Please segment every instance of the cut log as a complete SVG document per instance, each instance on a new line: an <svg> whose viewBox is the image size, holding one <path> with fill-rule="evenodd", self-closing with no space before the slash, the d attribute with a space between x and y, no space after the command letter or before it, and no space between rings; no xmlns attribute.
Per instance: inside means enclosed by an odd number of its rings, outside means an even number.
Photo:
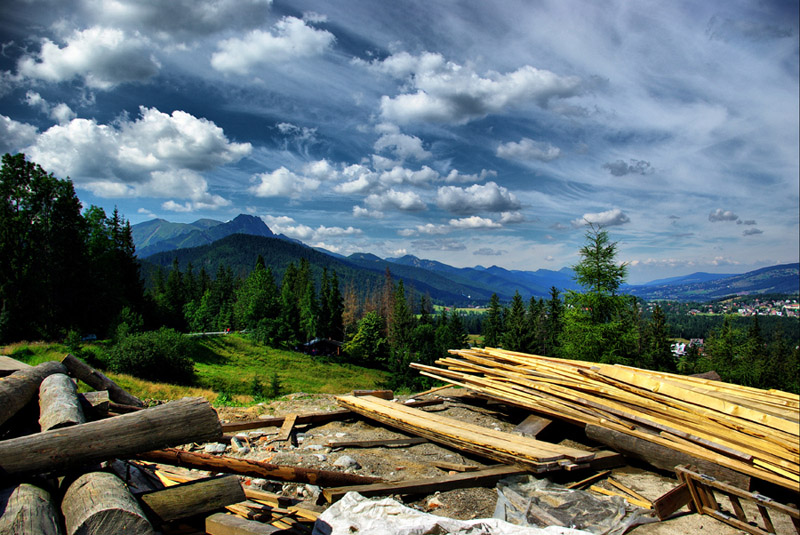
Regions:
<svg viewBox="0 0 800 535"><path fill-rule="evenodd" d="M174 486L140 495L140 500L149 517L157 522L164 522L185 518L199 514L211 512L232 504L245 501L246 497L238 477L232 476L202 479Z"/></svg>
<svg viewBox="0 0 800 535"><path fill-rule="evenodd" d="M78 394L78 398L85 416L89 420L94 420L104 418L108 416L109 405L110 401L108 391L104 390L100 391L93 391Z"/></svg>
<svg viewBox="0 0 800 535"><path fill-rule="evenodd" d="M65 522L67 535L82 534L80 535L115 533L142 535L155 535L153 528L140 507L123 482L114 475L106 472L89 472L77 478L66 490L61 506Z"/></svg>
<svg viewBox="0 0 800 535"><path fill-rule="evenodd" d="M143 402L120 387L110 379L100 372L94 369L69 353L61 361L63 365L67 368L72 376L82 381L96 390L107 390L112 400L118 403L142 407Z"/></svg>
<svg viewBox="0 0 800 535"><path fill-rule="evenodd" d="M31 484L24 483L19 485L0 490L0 533L7 535L62 535L58 510L47 491Z"/></svg>
<svg viewBox="0 0 800 535"><path fill-rule="evenodd" d="M194 453L173 449L166 449L139 454L137 458L141 460L209 471L235 474L281 481L304 483L320 486L358 485L377 482L379 478L363 476L341 472L272 464L252 460L198 453Z"/></svg>
<svg viewBox="0 0 800 535"><path fill-rule="evenodd" d="M204 398L185 398L138 412L61 429L0 441L0 473L9 474L37 473L56 470L62 470L90 463L131 456L154 449L179 445L191 442L218 440L222 435L217 413Z"/></svg>
<svg viewBox="0 0 800 535"><path fill-rule="evenodd" d="M206 518L205 525L205 530L208 535L269 535L284 530L257 521L245 519L235 515L224 513L217 513Z"/></svg>
<svg viewBox="0 0 800 535"><path fill-rule="evenodd" d="M0 377L4 377L19 370L31 368L32 366L22 362L10 357L4 355L0 355Z"/></svg>
<svg viewBox="0 0 800 535"><path fill-rule="evenodd" d="M40 364L34 367L19 370L4 378L0 379L0 426L35 397L38 393L41 382L50 375L57 373L66 373L64 366L57 362L49 361Z"/></svg>
<svg viewBox="0 0 800 535"><path fill-rule="evenodd" d="M626 456L635 458L646 462L657 468L668 471L673 471L677 465L694 465L702 472L741 488L749 489L751 478L738 472L703 459L697 458L670 448L611 429L593 425L587 425L585 429L587 437L610 447Z"/></svg>
<svg viewBox="0 0 800 535"><path fill-rule="evenodd" d="M324 489L322 495L328 503L332 503L344 496L347 492L354 491L366 497L379 496L394 494L406 495L417 494L429 494L439 491L443 491L481 486L491 486L504 477L525 474L529 471L518 467L497 465L476 471L460 473L450 476L402 481L398 482L363 485Z"/></svg>
<svg viewBox="0 0 800 535"><path fill-rule="evenodd" d="M39 421L41 430L45 431L85 423L85 418L77 394L76 384L65 374L58 373L49 376L42 381L39 391L40 416Z"/></svg>

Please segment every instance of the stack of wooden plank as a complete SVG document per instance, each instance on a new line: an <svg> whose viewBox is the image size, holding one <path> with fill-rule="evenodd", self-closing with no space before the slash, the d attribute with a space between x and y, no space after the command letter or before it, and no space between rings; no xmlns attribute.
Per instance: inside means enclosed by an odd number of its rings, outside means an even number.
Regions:
<svg viewBox="0 0 800 535"><path fill-rule="evenodd" d="M796 491L800 482L800 396L775 390L761 390L710 380L644 370L631 367L565 360L488 348L449 351L455 356L437 360L438 367L413 364L422 374L465 387L486 396L580 425L598 427L633 437Z"/></svg>

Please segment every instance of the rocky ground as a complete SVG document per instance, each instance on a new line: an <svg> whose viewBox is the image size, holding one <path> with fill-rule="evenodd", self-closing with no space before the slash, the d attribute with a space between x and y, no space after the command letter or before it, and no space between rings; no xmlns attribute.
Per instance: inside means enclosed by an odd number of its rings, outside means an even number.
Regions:
<svg viewBox="0 0 800 535"><path fill-rule="evenodd" d="M466 456L432 443L400 447L342 448L331 447L331 443L346 441L389 440L408 437L378 424L357 417L316 426L297 426L293 441L277 442L273 440L278 430L274 427L238 433L246 449L236 452L228 445L226 455L292 466L343 471L363 475L376 476L388 481L438 477L448 473L431 464L437 461L471 465L494 464L489 460ZM407 497L404 503L421 510L443 516L460 519L492 517L497 499L497 490L477 487L437 493L433 495ZM453 389L435 393L444 399L444 403L423 409L467 422L510 432L526 414L501 405L469 402L453 394L463 394L463 390ZM218 408L221 420L230 422L268 417L329 411L339 409L335 397L330 395L297 393L288 395L270 403L246 408ZM630 532L636 535L664 535L712 532L718 535L744 533L710 517L690 513L685 507L669 520L638 526ZM677 480L669 474L655 472L642 465L632 465L614 469L612 474L615 479L652 501L676 486ZM554 422L538 438L587 449L594 447L574 427ZM303 500L312 508L318 491L315 487L290 484L281 485L252 479L246 483ZM755 509L747 512L755 519L758 513ZM592 474L581 474L572 479L580 479ZM778 523L779 533L784 526Z"/></svg>

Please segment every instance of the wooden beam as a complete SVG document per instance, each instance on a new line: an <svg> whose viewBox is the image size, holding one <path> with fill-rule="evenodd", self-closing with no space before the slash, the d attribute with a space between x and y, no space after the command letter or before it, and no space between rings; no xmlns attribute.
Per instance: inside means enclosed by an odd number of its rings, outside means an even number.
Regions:
<svg viewBox="0 0 800 535"><path fill-rule="evenodd" d="M137 458L147 461L216 472L228 473L288 482L307 483L320 486L358 485L377 482L379 478L363 476L341 472L272 464L252 460L183 451L174 449L166 449L139 454Z"/></svg>
<svg viewBox="0 0 800 535"><path fill-rule="evenodd" d="M60 514L50 495L46 490L30 484L23 483L4 489L0 489L0 533L9 534L18 534L61 535L60 522Z"/></svg>
<svg viewBox="0 0 800 535"><path fill-rule="evenodd" d="M653 503L653 508L657 517L661 520L665 520L677 511L691 502L692 498L688 487L686 483L682 483L655 500Z"/></svg>
<svg viewBox="0 0 800 535"><path fill-rule="evenodd" d="M236 515L224 513L217 513L210 516L205 519L205 532L210 535L270 535L282 530L264 523L243 518Z"/></svg>
<svg viewBox="0 0 800 535"><path fill-rule="evenodd" d="M397 447L406 447L430 442L427 439L419 437L407 437L409 438L397 439L378 440L358 441L333 441L326 443L327 447L334 448L350 448Z"/></svg>
<svg viewBox="0 0 800 535"><path fill-rule="evenodd" d="M114 532L136 535L155 535L155 531L126 485L115 475L105 472L89 472L78 477L66 490L61 506L64 517L67 535Z"/></svg>
<svg viewBox="0 0 800 535"><path fill-rule="evenodd" d="M76 384L65 374L57 373L49 376L42 381L39 391L40 416L39 421L41 430L45 431L85 423L85 418L78 398Z"/></svg>
<svg viewBox="0 0 800 535"><path fill-rule="evenodd" d="M377 397L381 399L388 400L394 399L394 392L391 390L353 390L352 395L357 396L368 396L366 395Z"/></svg>
<svg viewBox="0 0 800 535"><path fill-rule="evenodd" d="M96 390L107 390L113 402L141 407L144 405L141 400L127 392L103 374L72 355L68 354L62 359L61 363L66 367L70 374Z"/></svg>
<svg viewBox="0 0 800 535"><path fill-rule="evenodd" d="M415 494L428 494L438 491L443 491L481 486L491 486L504 477L528 473L527 470L518 467L501 465L489 467L481 470L433 478L409 480L397 482L373 484L324 489L322 494L327 503L333 503L343 497L347 492L354 491L366 497L396 494L404 495Z"/></svg>
<svg viewBox="0 0 800 535"><path fill-rule="evenodd" d="M597 481L600 479L604 478L610 474L612 470L605 470L603 471L576 482L574 482L566 486L567 489L580 489Z"/></svg>
<svg viewBox="0 0 800 535"><path fill-rule="evenodd" d="M512 430L512 433L517 433L526 436L535 437L543 430L553 422L553 420L534 414L530 414L518 425Z"/></svg>
<svg viewBox="0 0 800 535"><path fill-rule="evenodd" d="M59 471L74 467L115 458L124 458L155 449L189 443L217 440L222 436L217 413L204 398L185 398L134 413L12 439L0 441L0 475L33 474L55 470Z"/></svg>
<svg viewBox="0 0 800 535"><path fill-rule="evenodd" d="M228 505L244 501L246 497L238 477L232 475L221 477L201 479L155 491L141 494L139 498L149 517L161 523L210 512L223 508Z"/></svg>
<svg viewBox="0 0 800 535"><path fill-rule="evenodd" d="M57 373L66 373L64 366L57 362L49 361L33 367L24 368L14 372L0 380L0 426L37 396L41 382L50 375Z"/></svg>

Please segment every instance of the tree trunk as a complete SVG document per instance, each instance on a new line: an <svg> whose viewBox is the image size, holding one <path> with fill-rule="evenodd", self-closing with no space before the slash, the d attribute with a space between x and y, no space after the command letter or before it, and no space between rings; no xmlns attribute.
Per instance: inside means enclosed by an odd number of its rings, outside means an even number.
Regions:
<svg viewBox="0 0 800 535"><path fill-rule="evenodd" d="M123 404L141 407L144 405L141 400L130 394L100 372L94 369L70 354L67 354L61 361L64 366L68 369L71 375L87 384L96 390L108 390L111 400Z"/></svg>
<svg viewBox="0 0 800 535"><path fill-rule="evenodd" d="M16 486L0 490L0 533L7 535L62 535L58 510L52 501L48 492L40 488L29 484L25 483Z"/></svg>
<svg viewBox="0 0 800 535"><path fill-rule="evenodd" d="M223 436L216 412L204 398L185 398L129 414L8 440L0 441L0 474L24 474L66 469L90 463L128 457L155 449L195 442L218 440Z"/></svg>
<svg viewBox="0 0 800 535"><path fill-rule="evenodd" d="M42 431L70 426L85 423L85 418L77 394L76 384L65 374L58 373L49 376L42 381L39 391L40 414L39 423Z"/></svg>
<svg viewBox="0 0 800 535"><path fill-rule="evenodd" d="M72 483L65 493L61 506L65 521L67 535L82 535L114 533L122 533L134 535L155 535L154 530L140 507L123 482L114 475L106 472L91 472L81 476Z"/></svg>
<svg viewBox="0 0 800 535"><path fill-rule="evenodd" d="M0 380L0 426L4 423L37 395L41 382L50 375L57 373L66 373L65 367L57 362L49 361L30 368L19 370Z"/></svg>
<svg viewBox="0 0 800 535"><path fill-rule="evenodd" d="M172 449L153 451L136 456L137 458L148 461L217 472L229 473L289 482L306 483L321 486L337 486L367 484L377 482L379 478L362 476L341 472L272 464L251 460L217 456L208 454L194 453Z"/></svg>
<svg viewBox="0 0 800 535"><path fill-rule="evenodd" d="M229 505L245 501L246 497L238 477L233 475L229 476L199 480L143 494L139 497L150 518L163 522L180 519L198 514L211 512Z"/></svg>

